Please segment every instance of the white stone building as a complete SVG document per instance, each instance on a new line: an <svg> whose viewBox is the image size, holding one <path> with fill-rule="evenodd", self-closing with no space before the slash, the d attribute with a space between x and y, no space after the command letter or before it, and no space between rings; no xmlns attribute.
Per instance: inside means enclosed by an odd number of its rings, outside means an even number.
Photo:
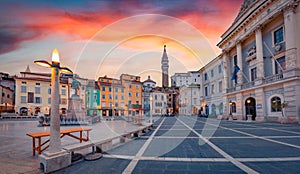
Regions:
<svg viewBox="0 0 300 174"><path fill-rule="evenodd" d="M166 93L163 92L158 90L153 90L151 94L152 101L152 105L151 109L152 115L166 115L167 113L167 98Z"/></svg>
<svg viewBox="0 0 300 174"><path fill-rule="evenodd" d="M257 0L255 1L245 0L239 13L233 23L221 37L222 38L218 45L222 50L222 55L224 63L224 85L226 92L223 97L224 109L224 116L227 117L231 112L235 118L242 120L250 119L260 121L270 120L279 121L298 122L300 114L300 22L300 10L299 1L293 0ZM237 68L237 77L233 72Z"/></svg>
<svg viewBox="0 0 300 174"><path fill-rule="evenodd" d="M171 86L174 87L188 86L194 84L200 84L200 75L199 71L190 71L186 73L176 73L172 76L171 77Z"/></svg>
<svg viewBox="0 0 300 174"><path fill-rule="evenodd" d="M186 115L193 115L200 114L201 107L201 103L200 100L201 94L200 85L192 85L188 86L184 86L180 87L179 97L179 104L180 108L179 110L179 114Z"/></svg>

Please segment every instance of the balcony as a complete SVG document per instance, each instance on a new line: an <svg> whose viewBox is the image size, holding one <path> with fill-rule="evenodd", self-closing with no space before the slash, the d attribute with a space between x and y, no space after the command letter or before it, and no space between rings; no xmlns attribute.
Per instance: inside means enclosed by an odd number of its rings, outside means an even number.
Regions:
<svg viewBox="0 0 300 174"><path fill-rule="evenodd" d="M245 62L249 62L248 63L253 60L256 59L256 47L254 46L250 48L247 53L248 56L247 57L245 60L247 61Z"/></svg>
<svg viewBox="0 0 300 174"><path fill-rule="evenodd" d="M263 81L263 83L266 84L281 80L283 79L283 74L277 74L272 76L266 77Z"/></svg>
<svg viewBox="0 0 300 174"><path fill-rule="evenodd" d="M236 91L236 87L235 86L227 89L226 88L226 92L229 93Z"/></svg>
<svg viewBox="0 0 300 174"><path fill-rule="evenodd" d="M252 82L246 83L241 86L242 89L245 89L253 87L255 84L255 83L253 80Z"/></svg>

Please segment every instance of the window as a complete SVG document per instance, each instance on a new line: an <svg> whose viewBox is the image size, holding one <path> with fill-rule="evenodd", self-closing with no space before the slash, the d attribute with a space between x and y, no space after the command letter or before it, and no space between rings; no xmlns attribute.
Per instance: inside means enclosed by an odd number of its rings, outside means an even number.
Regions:
<svg viewBox="0 0 300 174"><path fill-rule="evenodd" d="M132 95L132 93L130 92L128 92L128 96L131 97Z"/></svg>
<svg viewBox="0 0 300 174"><path fill-rule="evenodd" d="M109 95L109 99L112 99L112 95L110 93Z"/></svg>
<svg viewBox="0 0 300 174"><path fill-rule="evenodd" d="M105 91L105 86L102 86L102 91Z"/></svg>
<svg viewBox="0 0 300 174"><path fill-rule="evenodd" d="M118 103L115 103L115 107L118 107Z"/></svg>
<svg viewBox="0 0 300 174"><path fill-rule="evenodd" d="M255 71L257 71L256 67L254 68L252 68L251 71L251 81L254 81L257 77L257 72Z"/></svg>
<svg viewBox="0 0 300 174"><path fill-rule="evenodd" d="M118 92L118 88L115 88L115 92Z"/></svg>
<svg viewBox="0 0 300 174"><path fill-rule="evenodd" d="M103 107L107 106L106 105L106 102L102 102L101 105Z"/></svg>
<svg viewBox="0 0 300 174"><path fill-rule="evenodd" d="M218 65L218 71L220 75L222 72L222 66L220 65Z"/></svg>
<svg viewBox="0 0 300 174"><path fill-rule="evenodd" d="M208 76L206 72L204 75L204 79L205 81L208 80Z"/></svg>
<svg viewBox="0 0 300 174"><path fill-rule="evenodd" d="M281 57L281 58L276 59L275 64L275 74L281 74L283 69L284 71L286 68L286 66L285 57Z"/></svg>
<svg viewBox="0 0 300 174"><path fill-rule="evenodd" d="M136 104L139 104L139 101L136 101Z"/></svg>
<svg viewBox="0 0 300 174"><path fill-rule="evenodd" d="M211 93L214 94L215 88L213 83L211 86Z"/></svg>
<svg viewBox="0 0 300 174"><path fill-rule="evenodd" d="M40 83L36 83L37 86L40 86Z"/></svg>
<svg viewBox="0 0 300 174"><path fill-rule="evenodd" d="M121 92L124 93L124 88L123 89L122 87Z"/></svg>
<svg viewBox="0 0 300 174"><path fill-rule="evenodd" d="M6 96L5 95L4 91L2 94L2 97Z"/></svg>
<svg viewBox="0 0 300 174"><path fill-rule="evenodd" d="M164 100L164 96L162 94L161 99L162 100Z"/></svg>
<svg viewBox="0 0 300 174"><path fill-rule="evenodd" d="M132 85L129 85L129 88L132 88Z"/></svg>
<svg viewBox="0 0 300 174"><path fill-rule="evenodd" d="M220 81L219 84L219 91L221 94L222 91L222 87L223 89L222 85L222 81Z"/></svg>
<svg viewBox="0 0 300 174"><path fill-rule="evenodd" d="M130 99L128 102L128 105L131 105L132 103Z"/></svg>
<svg viewBox="0 0 300 174"><path fill-rule="evenodd" d="M208 87L206 85L205 90L205 96L208 96Z"/></svg>
<svg viewBox="0 0 300 174"><path fill-rule="evenodd" d="M136 97L140 96L139 95L138 91L136 94Z"/></svg>
<svg viewBox="0 0 300 174"><path fill-rule="evenodd" d="M139 87L139 85L136 85L136 89L140 88Z"/></svg>
<svg viewBox="0 0 300 174"><path fill-rule="evenodd" d="M154 98L155 98L156 101L157 99L157 95L156 94Z"/></svg>
<svg viewBox="0 0 300 174"><path fill-rule="evenodd" d="M21 84L27 84L27 82L22 81Z"/></svg>
<svg viewBox="0 0 300 174"><path fill-rule="evenodd" d="M233 62L234 60L233 64L234 62L233 66L237 65L238 61L237 63L237 56L236 54L233 58Z"/></svg>
<svg viewBox="0 0 300 174"><path fill-rule="evenodd" d="M48 98L48 104L51 104L51 98Z"/></svg>
<svg viewBox="0 0 300 174"><path fill-rule="evenodd" d="M36 94L40 94L40 87L35 87L35 92Z"/></svg>
<svg viewBox="0 0 300 174"><path fill-rule="evenodd" d="M66 89L62 89L61 92L62 95L66 95Z"/></svg>
<svg viewBox="0 0 300 174"><path fill-rule="evenodd" d="M118 100L118 95L115 95L115 99Z"/></svg>
<svg viewBox="0 0 300 174"><path fill-rule="evenodd" d="M274 31L273 35L274 41L274 45L278 44L284 41L283 32L283 27L279 28L278 30Z"/></svg>
<svg viewBox="0 0 300 174"><path fill-rule="evenodd" d="M51 94L51 88L48 89L48 94Z"/></svg>
<svg viewBox="0 0 300 174"><path fill-rule="evenodd" d="M211 75L212 79L214 76L214 72L215 71L211 70Z"/></svg>
<svg viewBox="0 0 300 174"><path fill-rule="evenodd" d="M113 91L112 90L112 87L109 87L109 92Z"/></svg>
<svg viewBox="0 0 300 174"><path fill-rule="evenodd" d="M26 103L27 98L25 97L27 96L21 96L21 103Z"/></svg>
<svg viewBox="0 0 300 174"><path fill-rule="evenodd" d="M61 100L61 104L67 104L67 102L66 98L62 98Z"/></svg>
<svg viewBox="0 0 300 174"><path fill-rule="evenodd" d="M21 86L21 91L22 93L26 93L27 91L27 87L25 86Z"/></svg>
<svg viewBox="0 0 300 174"><path fill-rule="evenodd" d="M7 98L10 98L10 96L11 95L7 94Z"/></svg>
<svg viewBox="0 0 300 174"><path fill-rule="evenodd" d="M102 99L105 99L105 94L102 94Z"/></svg>
<svg viewBox="0 0 300 174"><path fill-rule="evenodd" d="M121 96L121 99L124 100L124 96Z"/></svg>
<svg viewBox="0 0 300 174"><path fill-rule="evenodd" d="M282 108L281 110L281 99L279 97L275 96L276 97L271 98L271 112L281 112Z"/></svg>
<svg viewBox="0 0 300 174"><path fill-rule="evenodd" d="M35 97L35 102L33 103L41 103L42 102L42 98L40 97Z"/></svg>
<svg viewBox="0 0 300 174"><path fill-rule="evenodd" d="M28 101L26 102L30 103L34 103L34 93L32 92L28 92Z"/></svg>

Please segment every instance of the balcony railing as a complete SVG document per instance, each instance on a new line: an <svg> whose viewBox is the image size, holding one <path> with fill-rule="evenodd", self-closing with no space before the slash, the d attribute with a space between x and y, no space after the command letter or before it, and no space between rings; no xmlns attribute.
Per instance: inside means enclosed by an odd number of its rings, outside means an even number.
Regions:
<svg viewBox="0 0 300 174"><path fill-rule="evenodd" d="M236 87L232 87L230 88L229 88L225 91L228 93L230 93L236 91Z"/></svg>
<svg viewBox="0 0 300 174"><path fill-rule="evenodd" d="M245 89L253 87L255 84L253 80L252 82L246 83L241 86L242 89Z"/></svg>
<svg viewBox="0 0 300 174"><path fill-rule="evenodd" d="M283 74L278 74L268 77L266 77L263 81L264 84L271 83L275 81L277 81L283 79Z"/></svg>

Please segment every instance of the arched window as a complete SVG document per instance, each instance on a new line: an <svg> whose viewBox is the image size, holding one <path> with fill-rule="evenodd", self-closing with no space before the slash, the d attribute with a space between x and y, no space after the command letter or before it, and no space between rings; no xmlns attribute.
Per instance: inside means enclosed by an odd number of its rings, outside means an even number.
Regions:
<svg viewBox="0 0 300 174"><path fill-rule="evenodd" d="M276 97L272 97L271 100L271 112L281 112L282 109L281 104L281 99L279 97L275 96Z"/></svg>

